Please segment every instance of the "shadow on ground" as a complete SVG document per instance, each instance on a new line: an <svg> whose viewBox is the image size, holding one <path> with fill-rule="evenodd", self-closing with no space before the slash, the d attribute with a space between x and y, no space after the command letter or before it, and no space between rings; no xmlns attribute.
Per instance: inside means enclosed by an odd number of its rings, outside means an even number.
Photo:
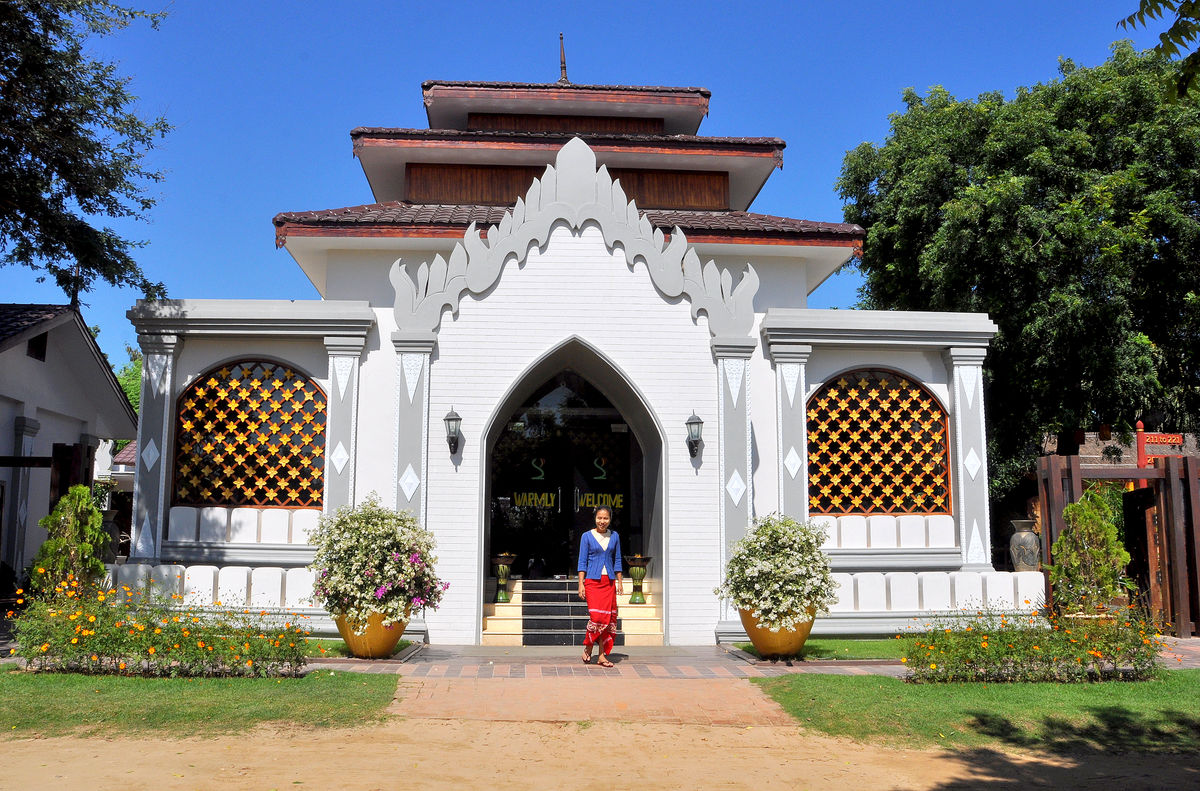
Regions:
<svg viewBox="0 0 1200 791"><path fill-rule="evenodd" d="M1007 719L985 712L972 712L972 727L1008 746L1029 752L1017 755L982 749L957 753L951 759L962 763L966 777L936 787L942 789L1018 789L1037 787L1061 789L1087 788L1170 789L1200 789L1200 718L1173 712L1156 712L1152 719L1118 706L1090 708L1091 720L1081 724L1048 717L1035 727L1023 727Z"/></svg>

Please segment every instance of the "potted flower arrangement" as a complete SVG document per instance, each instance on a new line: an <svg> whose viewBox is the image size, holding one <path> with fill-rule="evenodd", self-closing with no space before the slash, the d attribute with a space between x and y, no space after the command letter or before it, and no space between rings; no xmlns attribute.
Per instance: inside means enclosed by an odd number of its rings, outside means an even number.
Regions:
<svg viewBox="0 0 1200 791"><path fill-rule="evenodd" d="M323 517L310 539L317 551L309 568L315 573L314 600L334 616L340 633L352 654L366 658L390 657L407 625L412 608L436 608L449 584L439 580L435 572L434 541L432 534L420 526L413 515L384 507L373 493L358 506L340 508L334 514Z"/></svg>
<svg viewBox="0 0 1200 791"><path fill-rule="evenodd" d="M737 542L727 564L724 583L714 591L738 608L743 626L759 654L764 657L794 655L800 652L810 632L816 615L826 613L837 597L829 561L821 549L825 536L823 528L810 522L799 522L787 516L772 514L757 520L751 532Z"/></svg>

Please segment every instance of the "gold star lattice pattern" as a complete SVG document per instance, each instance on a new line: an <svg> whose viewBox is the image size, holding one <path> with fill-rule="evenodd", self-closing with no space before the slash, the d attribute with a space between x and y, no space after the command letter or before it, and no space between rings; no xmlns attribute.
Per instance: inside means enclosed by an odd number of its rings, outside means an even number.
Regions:
<svg viewBox="0 0 1200 791"><path fill-rule="evenodd" d="M175 435L174 505L318 507L322 506L326 408L325 394L311 379L283 365L271 362L250 360L229 364L198 377L184 392L178 402Z"/></svg>
<svg viewBox="0 0 1200 791"><path fill-rule="evenodd" d="M947 415L935 398L924 388L899 374L883 370L860 370L847 373L821 387L808 402L807 414L810 512L817 514L875 513L886 514L945 514L951 512Z"/></svg>

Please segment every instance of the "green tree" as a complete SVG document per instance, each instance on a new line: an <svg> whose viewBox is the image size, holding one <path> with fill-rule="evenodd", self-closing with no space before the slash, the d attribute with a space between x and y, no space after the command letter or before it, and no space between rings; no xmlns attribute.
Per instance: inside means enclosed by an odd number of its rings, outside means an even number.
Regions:
<svg viewBox="0 0 1200 791"><path fill-rule="evenodd" d="M1200 36L1200 3L1196 0L1140 0L1138 10L1118 23L1125 30L1138 26L1147 27L1148 22L1171 15L1175 17L1166 31L1159 35L1159 42L1154 51L1169 57L1179 56L1187 47L1193 49L1181 59L1178 73L1173 80L1168 81L1174 96L1179 97L1186 96L1193 80L1200 72L1200 52L1194 48Z"/></svg>
<svg viewBox="0 0 1200 791"><path fill-rule="evenodd" d="M103 516L93 502L91 491L86 485L71 486L66 495L60 498L52 513L40 520L38 524L48 532L47 540L42 544L32 562L30 572L31 583L36 590L50 591L58 584L68 584L71 579L86 587L102 580L107 570L101 558L110 540L102 527Z"/></svg>
<svg viewBox="0 0 1200 791"><path fill-rule="evenodd" d="M141 19L156 27L162 16L96 0L3 0L0 4L0 265L23 265L53 279L75 305L97 278L114 285L137 287L148 297L164 297L164 286L147 278L131 254L140 244L101 224L103 218L143 218L155 202L146 189L162 175L144 165L144 156L170 128L162 117L143 121L132 108L137 99L128 92L129 79L119 75L115 64L91 58L84 49L89 36L105 36Z"/></svg>
<svg viewBox="0 0 1200 791"><path fill-rule="evenodd" d="M140 411L140 391L143 357L139 349L126 343L126 351L130 360L116 372L118 382L136 413Z"/></svg>
<svg viewBox="0 0 1200 791"><path fill-rule="evenodd" d="M1097 423L1128 425L1138 418L1178 430L1195 430L1200 400L1200 109L1165 100L1160 81L1178 68L1160 54L1135 52L1129 42L1119 42L1106 64L1090 69L1061 61L1059 79L1019 90L1011 100L996 92L960 102L939 86L923 97L910 89L904 93L905 111L892 116L890 135L881 147L866 143L847 153L837 186L845 202L845 218L868 230L859 266L865 277L864 308L987 312L1000 328L985 365L992 498L1009 494L1032 469L1045 433L1059 433L1061 452L1068 451L1075 430Z"/></svg>

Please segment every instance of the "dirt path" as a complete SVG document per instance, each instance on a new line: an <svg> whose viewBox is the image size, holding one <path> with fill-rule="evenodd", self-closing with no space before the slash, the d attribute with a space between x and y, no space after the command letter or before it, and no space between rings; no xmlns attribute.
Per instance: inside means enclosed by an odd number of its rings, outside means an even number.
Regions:
<svg viewBox="0 0 1200 791"><path fill-rule="evenodd" d="M412 719L394 719L378 727L331 731L261 729L235 737L175 740L58 738L5 742L0 789L285 789L465 789L524 786L552 789L756 789L820 789L1053 788L1195 788L1200 781L1192 760L1123 756L1044 760L987 752L961 756L937 751L899 751L813 736L791 726L747 727L613 723L522 723L470 720Z"/></svg>

